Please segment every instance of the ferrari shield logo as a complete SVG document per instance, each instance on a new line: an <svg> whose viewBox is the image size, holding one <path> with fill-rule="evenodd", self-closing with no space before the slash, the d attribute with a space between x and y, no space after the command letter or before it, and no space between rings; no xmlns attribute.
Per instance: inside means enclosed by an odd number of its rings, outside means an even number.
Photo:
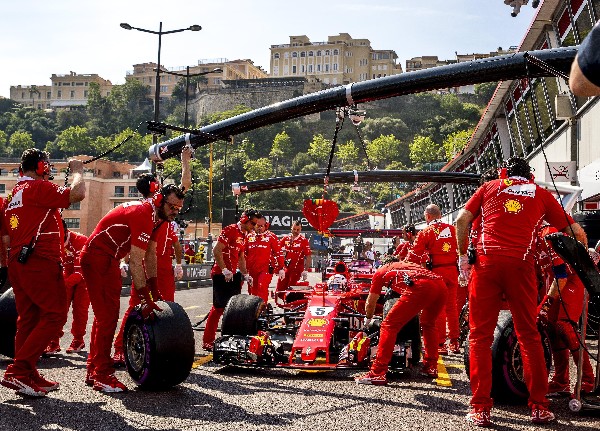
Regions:
<svg viewBox="0 0 600 431"><path fill-rule="evenodd" d="M18 227L19 221L17 216L16 215L12 215L10 218L9 222L11 229L15 229Z"/></svg>

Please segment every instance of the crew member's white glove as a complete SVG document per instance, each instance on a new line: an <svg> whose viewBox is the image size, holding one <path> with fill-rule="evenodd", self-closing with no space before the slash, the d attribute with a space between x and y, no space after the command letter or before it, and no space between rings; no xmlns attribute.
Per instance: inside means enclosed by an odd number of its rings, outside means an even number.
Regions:
<svg viewBox="0 0 600 431"><path fill-rule="evenodd" d="M363 329L367 327L372 321L374 319L366 317L365 317L363 321Z"/></svg>
<svg viewBox="0 0 600 431"><path fill-rule="evenodd" d="M233 272L226 268L223 271L222 269L222 273L224 276L226 281L231 281L233 277Z"/></svg>
<svg viewBox="0 0 600 431"><path fill-rule="evenodd" d="M285 270L281 269L280 269L278 273L279 280L283 280L285 277Z"/></svg>
<svg viewBox="0 0 600 431"><path fill-rule="evenodd" d="M176 280L180 280L182 279L184 274L183 269L181 264L176 264L174 270L174 275Z"/></svg>
<svg viewBox="0 0 600 431"><path fill-rule="evenodd" d="M465 253L465 255L460 255L459 258L459 265L460 275L463 279L468 281L471 269L471 264L468 263L468 257Z"/></svg>
<svg viewBox="0 0 600 431"><path fill-rule="evenodd" d="M123 262L121 262L120 265L120 269L121 275L123 278L127 277L128 273L129 266L127 263Z"/></svg>
<svg viewBox="0 0 600 431"><path fill-rule="evenodd" d="M244 275L244 280L247 282L248 286L252 286L253 284L253 277L251 275L247 274Z"/></svg>
<svg viewBox="0 0 600 431"><path fill-rule="evenodd" d="M306 281L308 277L308 273L305 269L301 274L302 280L305 281Z"/></svg>

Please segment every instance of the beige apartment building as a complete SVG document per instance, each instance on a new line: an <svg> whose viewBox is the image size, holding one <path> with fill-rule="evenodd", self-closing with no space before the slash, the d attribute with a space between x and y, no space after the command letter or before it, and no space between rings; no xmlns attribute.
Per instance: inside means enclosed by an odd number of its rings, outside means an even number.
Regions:
<svg viewBox="0 0 600 431"><path fill-rule="evenodd" d="M84 172L84 179L86 186L86 197L83 201L75 203L63 211L62 215L69 229L89 236L93 231L102 217L113 208L124 202L140 199L141 197L136 188L137 177L141 174L149 171L149 163L138 166L125 162L117 162L101 159L85 165ZM0 162L0 197L5 198L11 192L18 180L18 174L19 162ZM187 240L198 238L203 240L208 234L208 224L204 223L190 223L181 237ZM61 185L65 185L65 171L68 163L63 160L58 161L52 160L53 165L54 183ZM217 238L221 230L220 224L215 223L211 225L212 237ZM76 156L81 160L90 160L91 156Z"/></svg>
<svg viewBox="0 0 600 431"><path fill-rule="evenodd" d="M395 63L398 57L394 50L375 50L368 39L354 39L347 33L341 33L336 36L329 36L327 42L311 42L307 35L295 36L290 36L290 44L271 45L270 68L272 78L290 77L304 77L308 79L315 78L326 84L333 85L339 85L402 73L402 65Z"/></svg>
<svg viewBox="0 0 600 431"><path fill-rule="evenodd" d="M258 79L267 78L268 74L261 68L248 59L230 61L224 58L220 59L199 60L197 65L189 67L190 76L200 73L205 73L206 83L201 86L201 89L218 89L222 87L222 81L226 80L247 79ZM127 71L126 75L126 79L136 79L149 86L151 90L149 96L153 101L155 97L156 87L156 72L157 64L152 62L134 65L133 71ZM180 80L185 78L187 71L186 67L168 68L161 66L162 71L177 73L182 76L172 75L168 73L164 72L160 74L160 96L161 100L170 98L175 87ZM211 72L216 69L221 69L221 72Z"/></svg>
<svg viewBox="0 0 600 431"><path fill-rule="evenodd" d="M52 74L51 79L51 85L30 85L26 86L20 85L10 87L10 98L15 101L25 106L29 106L38 109L68 109L75 108L86 105L89 94L89 87L91 83L98 83L102 96L107 96L110 92L112 88L112 83L96 74L79 74L72 71L68 74Z"/></svg>

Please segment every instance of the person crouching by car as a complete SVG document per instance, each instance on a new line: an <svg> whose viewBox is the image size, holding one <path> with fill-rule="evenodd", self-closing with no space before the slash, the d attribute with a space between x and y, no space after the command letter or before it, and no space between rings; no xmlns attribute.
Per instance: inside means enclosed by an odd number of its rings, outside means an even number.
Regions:
<svg viewBox="0 0 600 431"><path fill-rule="evenodd" d="M368 373L355 379L357 384L386 385L387 381L386 375L397 335L403 327L421 311L420 323L422 328L425 353L421 374L427 377L437 378L438 346L438 333L436 325L436 321L446 302L447 290L442 277L414 263L403 261L397 261L397 257L392 257L390 263L386 263L375 272L365 307L366 318L364 324L368 325L373 317L377 302L385 286L387 286L400 296L381 323L379 344L376 357Z"/></svg>

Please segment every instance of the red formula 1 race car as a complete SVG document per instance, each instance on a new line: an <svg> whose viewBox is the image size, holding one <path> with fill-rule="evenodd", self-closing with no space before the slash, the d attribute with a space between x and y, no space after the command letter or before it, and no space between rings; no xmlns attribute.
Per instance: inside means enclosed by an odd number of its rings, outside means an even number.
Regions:
<svg viewBox="0 0 600 431"><path fill-rule="evenodd" d="M217 364L230 365L311 369L367 368L375 356L379 335L379 322L397 299L384 294L377 308L375 323L363 328L364 311L373 271L366 272L361 264L339 262L335 267L337 272L325 283L318 283L314 286L295 286L278 297L276 303L283 312L275 312L258 297L249 295L237 295L230 300L224 312L222 324L222 336L215 341L212 360ZM418 363L420 359L421 341L418 316L400 332L389 371L401 371ZM351 272L352 267L362 267L361 272Z"/></svg>

